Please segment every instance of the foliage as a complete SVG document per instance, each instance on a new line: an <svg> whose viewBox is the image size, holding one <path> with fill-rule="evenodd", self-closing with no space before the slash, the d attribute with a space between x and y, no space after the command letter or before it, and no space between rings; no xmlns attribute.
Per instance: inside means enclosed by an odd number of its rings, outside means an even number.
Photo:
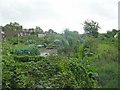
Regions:
<svg viewBox="0 0 120 90"><path fill-rule="evenodd" d="M50 29L49 28L48 33L54 33L54 30Z"/></svg>
<svg viewBox="0 0 120 90"><path fill-rule="evenodd" d="M31 35L29 36L25 36L17 38L19 39L19 43L26 44L26 45L33 44L41 44L45 41L44 40L41 36L40 38L35 35Z"/></svg>
<svg viewBox="0 0 120 90"><path fill-rule="evenodd" d="M62 33L61 39L59 36L59 38L62 42L62 46L61 44L58 48L58 52L62 53L61 52L68 54L71 52L77 52L80 42L79 44L79 36L78 32L73 31L69 31L69 29L65 29L63 35Z"/></svg>
<svg viewBox="0 0 120 90"><path fill-rule="evenodd" d="M98 31L100 28L98 23L92 20L86 20L83 25L83 29L85 30L85 33L89 34L95 37L95 39L98 35Z"/></svg>
<svg viewBox="0 0 120 90"><path fill-rule="evenodd" d="M46 35L44 39L45 39L44 42L45 43L49 44L53 44L55 39L56 39L54 34L49 34L47 35Z"/></svg>
<svg viewBox="0 0 120 90"><path fill-rule="evenodd" d="M95 63L94 61L94 64L97 70L99 76L98 83L99 86L105 88L118 88L118 78L119 80L118 75L119 77L118 68L119 68L118 61L118 50L116 46L115 45L115 44L100 43L98 46L97 50L98 52L98 59Z"/></svg>
<svg viewBox="0 0 120 90"><path fill-rule="evenodd" d="M38 47L36 46L28 46L30 47L19 48L14 50L14 54L19 55L38 55L39 53Z"/></svg>
<svg viewBox="0 0 120 90"><path fill-rule="evenodd" d="M100 53L98 53L99 57L99 60L106 61L106 60L111 61L111 60L116 61L118 61L118 50L115 46L111 44L112 45L104 44L99 44L98 49L97 47L97 51Z"/></svg>
<svg viewBox="0 0 120 90"><path fill-rule="evenodd" d="M35 33L43 33L43 30L38 26L36 26L35 31Z"/></svg>
<svg viewBox="0 0 120 90"><path fill-rule="evenodd" d="M7 31L21 31L22 29L22 27L19 23L15 22L14 23L10 22L10 24L6 24L2 29L4 29L2 30L6 32Z"/></svg>
<svg viewBox="0 0 120 90"><path fill-rule="evenodd" d="M12 56L3 56L3 62L2 60L3 66L3 88L20 88L18 87L25 88L77 88L82 88L89 87L87 88L94 87L95 85L95 80L89 77L89 73L87 72L87 68L82 65L82 63L80 63L80 60L72 58L69 61L68 59L57 56L51 56L44 58L38 58L37 62L31 62L33 61L25 62L21 62L13 59L16 59Z"/></svg>
<svg viewBox="0 0 120 90"><path fill-rule="evenodd" d="M35 62L40 60L45 58L41 56L31 56L27 55L21 56L15 55L13 56L15 61L26 62L35 61Z"/></svg>
<svg viewBox="0 0 120 90"><path fill-rule="evenodd" d="M118 43L119 39L113 37L118 33L118 31L114 29L109 33L101 34L98 35L98 31L100 28L97 22L91 21L85 21L84 25L84 29L86 34L81 35L76 31L69 31L69 29L65 29L63 33L61 34L55 34L55 32L51 29L48 31L45 37L38 37L34 34L29 36L11 37L8 38L2 42L2 60L3 72L2 79L3 88L10 88L8 89L17 88L29 88L33 89L40 88L46 89L44 88L94 88L98 87L107 88L114 88L118 87L118 79L120 79L118 76L120 76L118 72L118 50L120 49L116 49L119 47ZM47 51L47 48L53 47L54 45L56 50L57 47L57 53L46 57L43 57L39 55L39 51ZM38 33L43 33L42 29L40 27L36 27L36 29L33 29ZM37 45L44 45L47 47L38 48ZM10 27L15 26L19 26L19 24L13 24L12 22ZM8 31L9 30L13 30L10 28L9 29L7 24ZM51 51L53 50L48 50Z"/></svg>
<svg viewBox="0 0 120 90"><path fill-rule="evenodd" d="M83 59L86 55L89 56L90 56L98 52L96 52L96 51L98 44L97 39L96 39L92 36L90 36L86 38L83 48L84 48L83 51L82 55L83 53Z"/></svg>
<svg viewBox="0 0 120 90"><path fill-rule="evenodd" d="M118 30L114 29L111 31L107 31L107 36L108 38L113 37L118 33Z"/></svg>
<svg viewBox="0 0 120 90"><path fill-rule="evenodd" d="M9 37L7 40L8 43L14 45L19 43L18 40L18 38L16 37Z"/></svg>
<svg viewBox="0 0 120 90"><path fill-rule="evenodd" d="M96 62L97 64L96 68L98 72L99 77L98 81L98 85L103 88L118 88L118 79L119 81L118 77L120 74L119 75L118 70L119 66L118 68L118 62L117 62L110 60L109 61L105 60L107 61L102 61Z"/></svg>

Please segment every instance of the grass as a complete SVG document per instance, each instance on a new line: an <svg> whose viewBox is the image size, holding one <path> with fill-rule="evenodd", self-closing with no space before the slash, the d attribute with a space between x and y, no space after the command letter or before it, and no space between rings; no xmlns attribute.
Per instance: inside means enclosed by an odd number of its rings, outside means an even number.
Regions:
<svg viewBox="0 0 120 90"><path fill-rule="evenodd" d="M103 61L99 61L96 68L98 72L99 76L99 83L101 87L106 88L114 88L118 87L118 63L114 61L108 61L110 62Z"/></svg>
<svg viewBox="0 0 120 90"><path fill-rule="evenodd" d="M98 50L97 48L98 52L99 58L97 62L94 63L95 66L99 75L99 79L98 82L100 86L100 87L105 88L117 88L118 86L118 74L119 76L118 69L118 59L117 61L118 57L118 51L117 47L113 46L109 44L101 43L103 44L99 44L98 46Z"/></svg>

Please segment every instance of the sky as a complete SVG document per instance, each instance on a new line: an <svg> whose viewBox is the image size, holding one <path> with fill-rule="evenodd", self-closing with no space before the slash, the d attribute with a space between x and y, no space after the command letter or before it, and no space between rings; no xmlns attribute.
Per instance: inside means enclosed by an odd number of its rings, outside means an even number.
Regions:
<svg viewBox="0 0 120 90"><path fill-rule="evenodd" d="M82 22L83 24L85 20L90 19L88 20L93 20L99 23L99 26L102 28L98 31L101 33L104 33L109 30L116 29L118 29L118 4L119 0L0 0L0 25L4 26L5 25L11 22L17 22L25 28L34 28L37 26L39 26L45 31L52 29L57 32L59 33L63 32L65 28L69 28L69 30L73 31L77 31L81 34L84 33Z"/></svg>

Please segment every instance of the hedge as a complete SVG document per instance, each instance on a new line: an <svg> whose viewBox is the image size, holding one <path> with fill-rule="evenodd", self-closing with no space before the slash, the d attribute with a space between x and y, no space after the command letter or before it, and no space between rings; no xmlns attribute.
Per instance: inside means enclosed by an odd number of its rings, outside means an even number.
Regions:
<svg viewBox="0 0 120 90"><path fill-rule="evenodd" d="M15 61L27 62L34 61L36 62L37 61L44 59L46 57L40 56L31 56L27 55L21 56L15 55L13 56Z"/></svg>

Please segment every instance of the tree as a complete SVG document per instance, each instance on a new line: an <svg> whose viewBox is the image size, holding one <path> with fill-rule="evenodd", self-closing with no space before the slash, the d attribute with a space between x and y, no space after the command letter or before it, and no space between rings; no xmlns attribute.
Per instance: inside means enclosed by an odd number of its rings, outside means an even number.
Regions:
<svg viewBox="0 0 120 90"><path fill-rule="evenodd" d="M48 33L54 33L54 30L50 29L49 28Z"/></svg>
<svg viewBox="0 0 120 90"><path fill-rule="evenodd" d="M38 26L36 26L35 31L37 33L43 33L43 30Z"/></svg>
<svg viewBox="0 0 120 90"><path fill-rule="evenodd" d="M113 37L118 33L118 30L114 29L111 30L113 31L107 31L107 36L108 38Z"/></svg>
<svg viewBox="0 0 120 90"><path fill-rule="evenodd" d="M112 37L112 32L111 31L107 31L107 35L106 35L108 38Z"/></svg>
<svg viewBox="0 0 120 90"><path fill-rule="evenodd" d="M85 33L93 36L96 38L98 37L98 31L100 28L98 23L92 20L86 20L83 25L83 30L84 28Z"/></svg>
<svg viewBox="0 0 120 90"><path fill-rule="evenodd" d="M70 54L72 52L77 52L80 42L79 44L79 33L76 31L69 31L69 29L65 29L62 35L62 38L58 39L60 40L64 43L59 47L59 49L67 54Z"/></svg>
<svg viewBox="0 0 120 90"><path fill-rule="evenodd" d="M6 32L9 31L21 31L23 27L18 23L16 22L12 23L11 21L10 24L6 24L2 29L4 29L2 30Z"/></svg>
<svg viewBox="0 0 120 90"><path fill-rule="evenodd" d="M15 36L13 37L17 37L20 32L21 32L23 28L22 25L18 24L20 23L14 22L15 23L10 22L10 24L6 24L6 25L2 27L2 29L5 33L4 37L5 35L5 38L11 37Z"/></svg>

